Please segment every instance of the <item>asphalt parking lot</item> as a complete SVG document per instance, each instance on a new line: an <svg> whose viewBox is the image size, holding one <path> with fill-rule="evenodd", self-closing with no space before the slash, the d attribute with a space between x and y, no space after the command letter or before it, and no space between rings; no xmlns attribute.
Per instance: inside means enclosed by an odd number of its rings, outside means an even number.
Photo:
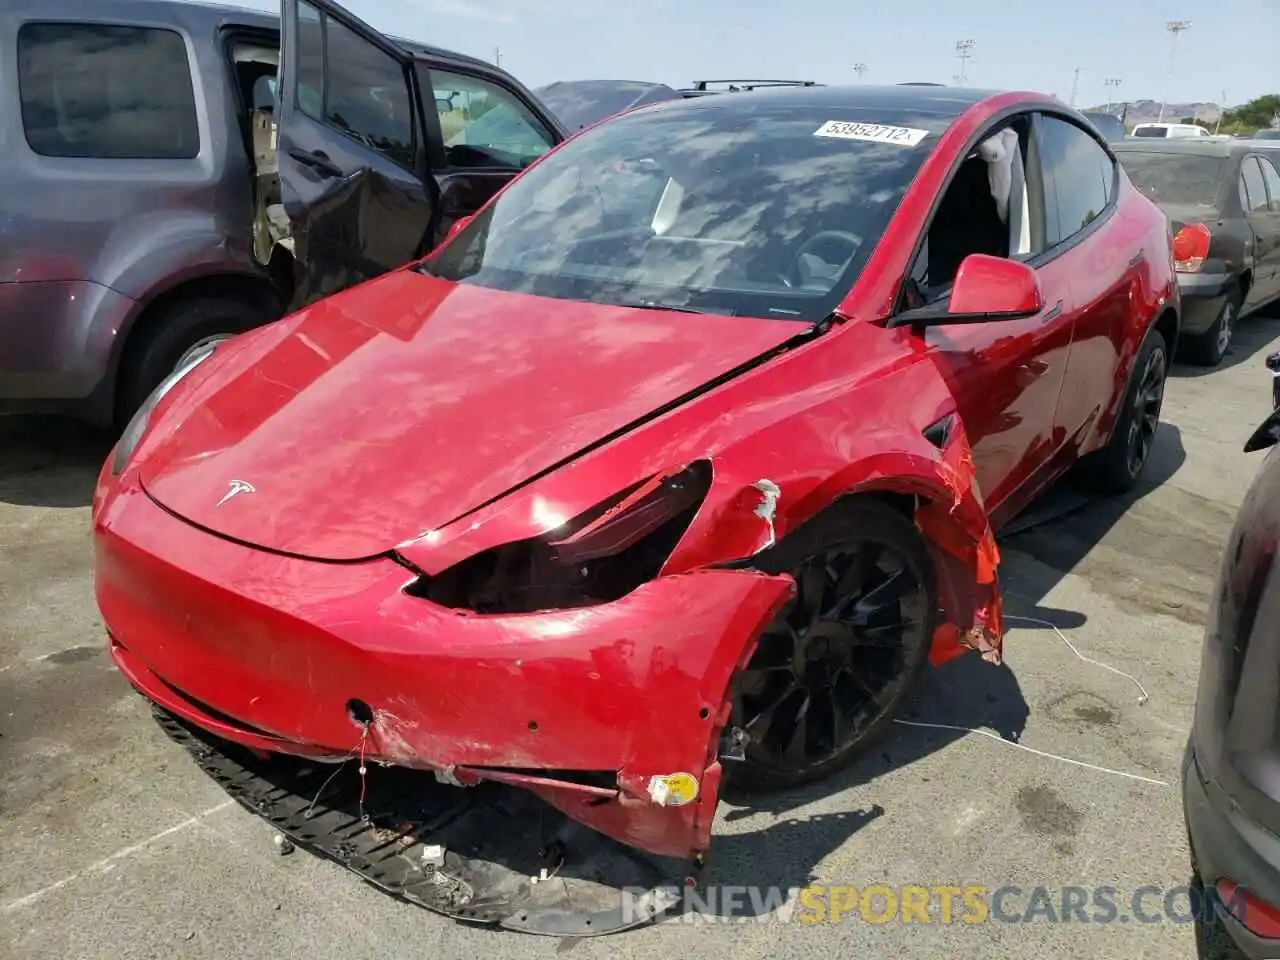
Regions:
<svg viewBox="0 0 1280 960"><path fill-rule="evenodd" d="M1270 385L1261 359L1280 344L1280 319L1255 318L1242 324L1234 351L1217 371L1176 368L1147 484L1132 498L1084 503L1065 487L1003 542L1006 613L1056 624L1080 653L1130 677L1084 661L1049 628L1013 619L1004 668L965 658L930 676L909 719L983 732L905 726L836 782L749 808L723 807L707 879L713 885L803 886L809 883L1020 887L1004 902L1004 917L1023 915L1035 887L1046 887L1057 905L1062 887L1114 887L1118 914L1113 922L1056 921L961 923L783 923L775 917L726 923L670 922L601 940L558 941L464 927L376 892L345 870L301 852L279 856L268 825L240 809L155 727L144 704L109 666L92 596L88 501L105 442L69 424L0 418L0 954L10 958L306 958L540 956L571 950L579 957L887 955L997 959L1030 955L1189 958L1196 952L1183 896L1170 917L1158 918L1163 893L1186 885L1188 870L1177 778L1191 713L1205 610L1221 547L1260 457L1241 453L1242 443L1269 409ZM1131 898L1144 887L1161 888L1144 901L1150 923L1130 914Z"/></svg>

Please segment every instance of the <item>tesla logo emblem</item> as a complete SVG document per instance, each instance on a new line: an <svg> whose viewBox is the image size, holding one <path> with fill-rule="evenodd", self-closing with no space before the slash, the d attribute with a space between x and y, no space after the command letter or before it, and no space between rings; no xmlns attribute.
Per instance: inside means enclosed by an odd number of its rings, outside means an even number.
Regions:
<svg viewBox="0 0 1280 960"><path fill-rule="evenodd" d="M216 506L220 507L235 496L244 493L255 493L256 489L252 484L245 481L237 480L231 480L229 486L229 490L218 502Z"/></svg>

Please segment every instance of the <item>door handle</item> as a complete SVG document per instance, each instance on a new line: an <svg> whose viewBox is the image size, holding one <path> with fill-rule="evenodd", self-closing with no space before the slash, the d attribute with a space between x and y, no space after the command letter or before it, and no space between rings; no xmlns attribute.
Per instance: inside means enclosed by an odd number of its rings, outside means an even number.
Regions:
<svg viewBox="0 0 1280 960"><path fill-rule="evenodd" d="M1140 249L1129 259L1128 266L1132 268L1139 266L1143 261L1145 254L1144 249Z"/></svg>
<svg viewBox="0 0 1280 960"><path fill-rule="evenodd" d="M299 150L289 150L288 155L299 163L312 168L330 177L341 177L345 175L345 171L331 160L322 152L310 152Z"/></svg>
<svg viewBox="0 0 1280 960"><path fill-rule="evenodd" d="M1050 322L1055 319L1061 314L1063 307L1063 302L1060 298L1043 316L1041 322L1046 323Z"/></svg>

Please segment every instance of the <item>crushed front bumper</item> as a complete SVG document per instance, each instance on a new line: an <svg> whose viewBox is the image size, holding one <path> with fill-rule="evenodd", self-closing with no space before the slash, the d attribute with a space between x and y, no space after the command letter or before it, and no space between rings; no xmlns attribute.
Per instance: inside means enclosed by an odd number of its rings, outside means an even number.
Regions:
<svg viewBox="0 0 1280 960"><path fill-rule="evenodd" d="M576 823L527 792L487 782L467 791L443 785L426 773L371 765L363 777L354 765L336 766L278 754L259 754L186 723L157 706L155 719L170 737L187 748L199 766L244 807L267 820L293 843L334 861L389 894L460 921L549 936L580 937L604 935L652 922L679 902L682 886L697 879L686 863L649 856Z"/></svg>
<svg viewBox="0 0 1280 960"><path fill-rule="evenodd" d="M793 580L740 570L708 570L652 581L615 603L584 609L515 616L477 616L445 609L404 593L415 575L390 559L343 564L314 562L255 550L214 537L174 517L137 490L112 499L95 519L96 593L116 664L140 692L186 723L256 751L337 761L361 755L366 762L427 771L456 786L494 780L525 788L571 818L627 845L665 858L698 859L707 850L721 782L720 736L727 719L730 678L752 653L757 636L791 595Z"/></svg>

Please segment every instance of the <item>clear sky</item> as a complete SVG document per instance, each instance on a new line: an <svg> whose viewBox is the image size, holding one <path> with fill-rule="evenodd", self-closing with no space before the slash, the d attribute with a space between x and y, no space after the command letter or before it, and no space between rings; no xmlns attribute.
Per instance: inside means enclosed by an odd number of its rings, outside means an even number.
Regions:
<svg viewBox="0 0 1280 960"><path fill-rule="evenodd" d="M1079 68L1077 107L1107 102L1106 77L1122 80L1114 99L1162 99L1170 58L1168 20L1187 19L1193 26L1178 37L1175 68L1168 92L1169 102L1210 101L1235 105L1263 94L1280 92L1280 0L1218 0L1207 5L1186 0L920 0L581 0L341 0L346 7L378 29L492 60L498 47L502 65L532 87L560 79L604 78L654 80L682 86L699 79L806 79L835 84L855 81L854 64L867 64L864 82L934 81L950 84L959 70L956 41L975 40L968 71L969 86L1032 89L1070 99L1074 69ZM278 0L238 0L239 5L278 10Z"/></svg>

